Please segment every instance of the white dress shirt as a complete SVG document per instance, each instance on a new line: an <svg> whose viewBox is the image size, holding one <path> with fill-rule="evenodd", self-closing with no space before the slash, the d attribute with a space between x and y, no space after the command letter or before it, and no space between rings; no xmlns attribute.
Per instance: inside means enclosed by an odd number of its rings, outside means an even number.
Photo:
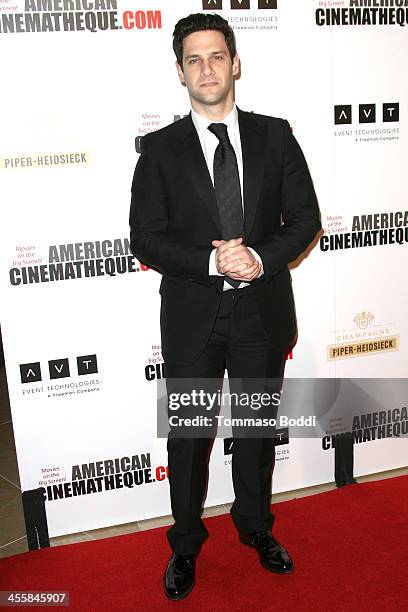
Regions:
<svg viewBox="0 0 408 612"><path fill-rule="evenodd" d="M213 167L215 151L219 143L219 141L215 134L208 130L208 126L212 123L217 123L199 114L191 108L192 120L196 129L211 179L214 185ZM222 123L226 125L229 138L236 155L241 191L241 199L244 213L243 174L243 169L242 152L239 128L238 115L235 103L232 111L218 123ZM216 249L214 248L210 255L209 264L209 275L222 275L217 270L215 261ZM248 247L255 257L261 264L261 269L258 276L263 274L262 260L256 251L250 247ZM232 287L228 282L224 281L224 290L232 289ZM249 283L245 282L241 282L238 289L248 285Z"/></svg>

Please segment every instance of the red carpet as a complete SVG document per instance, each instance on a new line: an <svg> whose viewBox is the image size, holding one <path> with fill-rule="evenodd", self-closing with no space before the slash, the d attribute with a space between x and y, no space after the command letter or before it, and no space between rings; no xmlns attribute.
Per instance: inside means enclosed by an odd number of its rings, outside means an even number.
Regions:
<svg viewBox="0 0 408 612"><path fill-rule="evenodd" d="M289 550L295 561L295 572L290 575L274 575L263 569L254 550L240 544L229 515L205 519L210 535L197 561L196 585L193 591L185 600L174 602L167 600L162 593L162 573L169 557L164 528L101 540L68 545L20 554L0 561L0 590L66 590L70 592L70 611L148 611L161 609L199 611L241 611L249 609L291 611L328 610L345 611L384 610L388 612L408 609L408 475L375 482L350 486L329 492L274 505L277 521L274 533Z"/></svg>

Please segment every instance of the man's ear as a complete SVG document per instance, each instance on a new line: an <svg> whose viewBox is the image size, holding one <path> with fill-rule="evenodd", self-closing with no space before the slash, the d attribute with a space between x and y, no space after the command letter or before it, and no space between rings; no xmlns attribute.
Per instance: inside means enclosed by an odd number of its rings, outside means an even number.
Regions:
<svg viewBox="0 0 408 612"><path fill-rule="evenodd" d="M179 79L182 85L185 85L185 83L183 71L177 60L176 61L175 63Z"/></svg>
<svg viewBox="0 0 408 612"><path fill-rule="evenodd" d="M237 53L236 52L232 61L232 72L233 76L237 76L239 74L240 70L240 61L239 57Z"/></svg>

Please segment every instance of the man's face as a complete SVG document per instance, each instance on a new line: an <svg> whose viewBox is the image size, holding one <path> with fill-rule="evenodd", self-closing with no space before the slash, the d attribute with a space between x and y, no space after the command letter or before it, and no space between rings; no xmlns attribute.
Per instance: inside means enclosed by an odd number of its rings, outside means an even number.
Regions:
<svg viewBox="0 0 408 612"><path fill-rule="evenodd" d="M239 73L239 59L237 54L232 61L223 34L213 29L191 33L183 40L183 68L176 61L176 66L181 83L186 84L192 103L196 102L200 106L212 106L233 97L233 77Z"/></svg>

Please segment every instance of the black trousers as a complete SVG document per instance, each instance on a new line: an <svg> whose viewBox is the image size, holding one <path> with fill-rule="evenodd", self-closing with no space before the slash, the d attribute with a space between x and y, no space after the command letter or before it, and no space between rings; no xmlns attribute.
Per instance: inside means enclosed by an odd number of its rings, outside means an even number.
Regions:
<svg viewBox="0 0 408 612"><path fill-rule="evenodd" d="M166 362L166 378L223 378L226 367L230 378L283 378L286 354L274 350L262 325L251 287L224 291L213 329L205 349L195 362L184 367ZM197 554L202 544L209 533L200 517L207 484L209 455L212 444L212 438L174 438L169 436L167 443L171 505L175 522L166 533L172 550L178 554ZM274 517L270 510L271 478L275 461L275 450L273 438L233 438L232 473L235 499L230 511L234 523L240 534L272 528Z"/></svg>

